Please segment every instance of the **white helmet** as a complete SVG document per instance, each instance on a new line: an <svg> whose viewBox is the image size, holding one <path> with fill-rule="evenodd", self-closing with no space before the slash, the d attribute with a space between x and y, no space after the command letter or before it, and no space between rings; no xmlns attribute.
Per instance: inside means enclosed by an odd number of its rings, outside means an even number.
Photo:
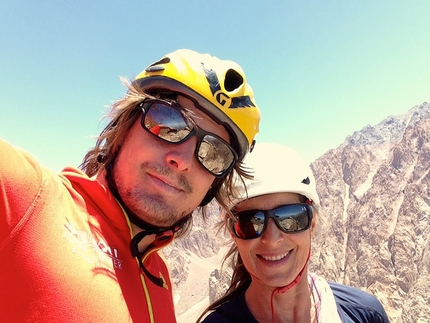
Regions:
<svg viewBox="0 0 430 323"><path fill-rule="evenodd" d="M319 198L316 189L315 179L309 165L292 149L288 147L272 143L258 143L255 147L252 153L247 154L244 160L245 166L255 178L251 180L245 179L247 194L242 194L242 200L249 198L272 193L288 192L300 194L305 196L319 205ZM240 193L241 181L236 181Z"/></svg>

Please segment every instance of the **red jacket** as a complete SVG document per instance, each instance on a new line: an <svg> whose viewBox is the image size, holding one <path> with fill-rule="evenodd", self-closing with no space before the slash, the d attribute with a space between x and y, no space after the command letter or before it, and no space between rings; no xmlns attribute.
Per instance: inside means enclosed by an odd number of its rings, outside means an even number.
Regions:
<svg viewBox="0 0 430 323"><path fill-rule="evenodd" d="M28 154L15 148L0 140L0 322L158 322L162 323L175 322L171 282L166 264L157 250L171 242L172 236L165 241L157 241L144 257L144 266L156 276L162 275L168 284L165 288L157 286L144 276L136 259L132 258L130 251L131 229L127 218L110 192L97 181L90 178L76 168L66 168L58 175L42 167Z"/></svg>

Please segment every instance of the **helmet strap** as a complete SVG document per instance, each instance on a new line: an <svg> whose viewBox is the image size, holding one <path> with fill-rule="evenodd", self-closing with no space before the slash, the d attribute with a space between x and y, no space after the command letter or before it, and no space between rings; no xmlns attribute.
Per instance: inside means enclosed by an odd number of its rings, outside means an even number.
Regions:
<svg viewBox="0 0 430 323"><path fill-rule="evenodd" d="M272 299L275 292L280 293L284 293L291 289L300 282L300 281L310 260L311 248L309 248L309 250L306 262L305 263L301 270L298 274L295 279L288 284L287 285L275 288L272 293ZM261 281L259 278L251 273L249 273L250 275L256 279Z"/></svg>
<svg viewBox="0 0 430 323"><path fill-rule="evenodd" d="M280 293L284 293L286 292L299 283L307 266L309 262L311 252L311 248L309 248L308 256L306 261L303 267L299 273L293 281L286 285L285 286L276 288L272 291L271 296L271 301L270 299L271 304L271 308L272 322L274 322L275 309L274 308L274 296L275 292Z"/></svg>
<svg viewBox="0 0 430 323"><path fill-rule="evenodd" d="M138 227L146 231L150 231L155 229L159 229L159 227L154 226L150 224L143 220L128 208L122 199L118 191L116 183L113 177L113 169L114 159L106 168L107 173L106 176L106 181L107 179L109 189L113 195L125 211L131 223L135 224ZM169 228L165 229L169 231Z"/></svg>
<svg viewBox="0 0 430 323"><path fill-rule="evenodd" d="M114 161L105 168L107 172L106 177L109 189L124 211L131 223L143 230L135 235L130 242L130 249L132 257L137 259L142 270L147 277L157 286L167 288L167 285L163 277L158 278L149 272L143 264L142 259L146 251L146 250L140 252L138 246L145 236L156 234L162 235L164 233L170 230L172 234L176 233L185 223L189 217L185 217L177 223L171 227L166 228L154 226L148 223L140 218L126 206L118 191L117 186L112 174Z"/></svg>
<svg viewBox="0 0 430 323"><path fill-rule="evenodd" d="M311 249L310 247L307 258L307 259L303 267L299 273L293 281L286 285L282 287L279 287L275 289L277 293L284 293L286 292L299 283L308 264L310 259Z"/></svg>
<svg viewBox="0 0 430 323"><path fill-rule="evenodd" d="M206 205L213 199L215 195L215 191L216 191L212 186L208 191L204 198L203 199L199 206L201 206L201 207Z"/></svg>
<svg viewBox="0 0 430 323"><path fill-rule="evenodd" d="M206 205L210 202L212 201L216 194L219 190L222 185L223 180L219 178L215 179L212 185L201 202L199 206L202 207Z"/></svg>

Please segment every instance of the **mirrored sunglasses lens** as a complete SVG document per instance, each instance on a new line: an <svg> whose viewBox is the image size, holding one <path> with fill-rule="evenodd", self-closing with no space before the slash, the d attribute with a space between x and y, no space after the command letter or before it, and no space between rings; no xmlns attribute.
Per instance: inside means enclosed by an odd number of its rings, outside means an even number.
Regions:
<svg viewBox="0 0 430 323"><path fill-rule="evenodd" d="M198 154L198 158L201 164L214 175L220 175L232 165L235 161L235 157L230 147L224 142L220 139L210 135L205 135L202 140L199 147Z"/></svg>
<svg viewBox="0 0 430 323"><path fill-rule="evenodd" d="M276 218L280 226L287 232L295 232L304 230L309 227L309 218L307 208L303 205L289 205L280 208L275 211Z"/></svg>
<svg viewBox="0 0 430 323"><path fill-rule="evenodd" d="M234 225L234 231L236 235L240 238L245 239L251 239L258 238L262 234L264 227L264 214L261 212L242 212L237 214L238 220Z"/></svg>
<svg viewBox="0 0 430 323"><path fill-rule="evenodd" d="M187 137L192 130L187 124L180 111L166 104L158 103L152 103L145 116L144 123L144 127L150 131L153 134L169 142L177 143Z"/></svg>

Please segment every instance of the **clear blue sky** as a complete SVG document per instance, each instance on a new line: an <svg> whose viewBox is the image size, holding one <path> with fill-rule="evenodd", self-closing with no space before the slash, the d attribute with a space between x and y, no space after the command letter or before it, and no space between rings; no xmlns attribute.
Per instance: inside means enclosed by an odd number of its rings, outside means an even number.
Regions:
<svg viewBox="0 0 430 323"><path fill-rule="evenodd" d="M393 0L261 1L238 0L202 1L119 0L32 1L0 0L0 137L29 151L45 165L57 171L67 164L78 165L102 128L100 120L110 103L124 94L125 90L119 80L120 75L131 79L147 66L165 54L180 48L188 48L238 62L244 69L262 113L262 119L258 141L270 141L292 146L311 162L328 150L339 146L347 136L369 124L374 126L388 116L402 114L414 106L430 100L430 0L405 1Z"/></svg>

